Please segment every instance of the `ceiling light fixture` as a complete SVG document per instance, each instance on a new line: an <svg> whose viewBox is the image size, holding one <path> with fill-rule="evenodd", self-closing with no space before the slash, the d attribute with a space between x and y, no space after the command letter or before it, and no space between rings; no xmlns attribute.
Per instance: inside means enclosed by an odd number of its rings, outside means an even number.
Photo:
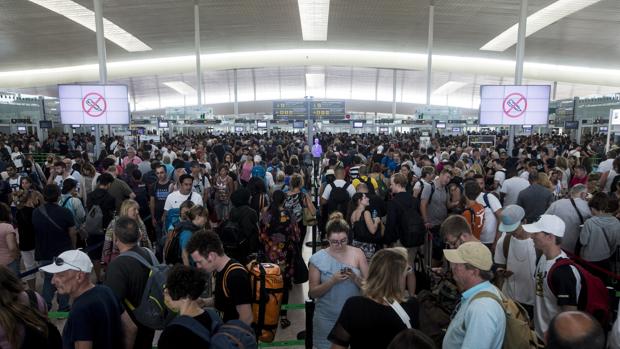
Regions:
<svg viewBox="0 0 620 349"><path fill-rule="evenodd" d="M173 89L179 93L185 96L197 95L196 94L196 90L192 87L186 83L181 81L173 81L169 82L164 82L163 84Z"/></svg>
<svg viewBox="0 0 620 349"><path fill-rule="evenodd" d="M559 0L527 17L526 33L526 37L531 35L563 18L601 1L602 0ZM518 23L517 23L484 45L480 50L495 51L504 51L517 43L518 31Z"/></svg>
<svg viewBox="0 0 620 349"><path fill-rule="evenodd" d="M306 41L326 41L328 28L329 14L330 0L298 0L298 5L300 17L303 40Z"/></svg>
<svg viewBox="0 0 620 349"><path fill-rule="evenodd" d="M443 85L435 90L436 91L433 91L432 95L439 96L446 96L458 90L467 85L469 84L465 82L455 81L449 81Z"/></svg>
<svg viewBox="0 0 620 349"><path fill-rule="evenodd" d="M95 16L94 12L81 5L69 0L28 0L31 2L63 16L89 29L96 33ZM153 49L141 41L134 36L107 19L103 17L104 34L107 39L129 52L146 51Z"/></svg>

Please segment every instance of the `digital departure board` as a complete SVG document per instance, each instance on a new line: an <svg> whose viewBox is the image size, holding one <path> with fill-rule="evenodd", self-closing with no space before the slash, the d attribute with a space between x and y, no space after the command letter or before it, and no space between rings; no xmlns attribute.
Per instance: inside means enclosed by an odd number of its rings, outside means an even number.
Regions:
<svg viewBox="0 0 620 349"><path fill-rule="evenodd" d="M273 114L274 120L306 120L308 117L308 104L310 104L310 116L316 119L336 120L345 118L345 101L313 101L309 103L303 100L282 100L282 101L273 101Z"/></svg>

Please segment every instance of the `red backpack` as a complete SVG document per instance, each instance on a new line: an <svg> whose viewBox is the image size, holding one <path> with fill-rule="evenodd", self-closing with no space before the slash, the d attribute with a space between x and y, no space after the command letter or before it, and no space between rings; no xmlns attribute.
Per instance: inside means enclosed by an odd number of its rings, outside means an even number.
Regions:
<svg viewBox="0 0 620 349"><path fill-rule="evenodd" d="M567 265L571 265L575 267L581 276L581 290L578 302L578 309L587 312L599 321L604 328L608 323L610 319L609 298L608 290L601 279L593 275L587 270L572 260L567 258L561 258L556 261L549 271L547 277L549 279L554 271L559 267ZM548 283L551 291L556 294L552 287L552 283Z"/></svg>

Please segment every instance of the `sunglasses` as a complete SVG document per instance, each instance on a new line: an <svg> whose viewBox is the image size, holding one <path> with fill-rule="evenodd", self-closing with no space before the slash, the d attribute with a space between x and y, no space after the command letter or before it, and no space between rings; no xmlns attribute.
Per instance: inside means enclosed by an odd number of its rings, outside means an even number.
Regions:
<svg viewBox="0 0 620 349"><path fill-rule="evenodd" d="M54 257L53 259L53 263L57 266L61 266L65 264L73 267L78 269L79 271L83 271L81 268L69 263L64 261L62 258L58 257Z"/></svg>

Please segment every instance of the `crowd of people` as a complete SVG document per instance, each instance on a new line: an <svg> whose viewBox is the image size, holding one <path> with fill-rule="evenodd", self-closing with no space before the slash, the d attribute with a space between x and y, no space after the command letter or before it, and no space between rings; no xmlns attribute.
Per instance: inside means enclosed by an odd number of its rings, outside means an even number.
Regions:
<svg viewBox="0 0 620 349"><path fill-rule="evenodd" d="M606 144L605 136L592 136L579 145L564 135L537 135L516 137L514 147L508 147L508 136L497 132L494 145L469 143L467 136L436 136L424 148L417 133L356 135L321 133L309 145L303 133L274 132L268 134L225 134L163 135L160 142L128 143L124 137L101 137L103 149L96 155L94 136L55 134L42 142L29 135L0 135L0 348L143 348L210 347L211 336L233 320L239 329L254 324L253 291L247 265L253 261L276 264L282 273L282 304L289 304L289 293L295 284L309 281L309 296L315 304L309 338L314 348L500 348L545 346L549 348L620 348L620 323L615 323L620 235L620 148ZM159 279L166 318L150 317L144 309ZM70 314L60 333L46 316L53 309ZM305 264L301 251L314 230L317 250ZM292 325L284 309L277 318L280 329ZM35 162L35 154L47 154L43 161Z"/></svg>

